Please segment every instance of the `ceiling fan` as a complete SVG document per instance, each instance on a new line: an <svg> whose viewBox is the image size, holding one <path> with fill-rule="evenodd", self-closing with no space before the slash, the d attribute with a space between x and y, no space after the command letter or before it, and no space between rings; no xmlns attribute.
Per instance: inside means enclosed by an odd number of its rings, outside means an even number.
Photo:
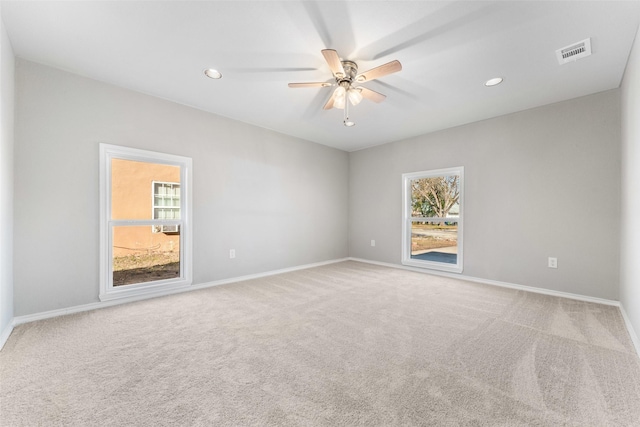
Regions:
<svg viewBox="0 0 640 427"><path fill-rule="evenodd" d="M349 119L348 110L349 103L355 106L364 98L368 99L377 103L382 102L387 96L362 86L356 86L356 84L364 83L400 71L402 68L401 62L395 60L369 70L358 75L358 67L355 62L348 60L341 60L336 50L330 49L325 49L321 51L331 70L335 79L335 83L324 82L290 83L287 85L292 88L321 87L330 87L337 86L323 108L326 110L333 108L344 109L344 118L343 125L352 127L355 123Z"/></svg>

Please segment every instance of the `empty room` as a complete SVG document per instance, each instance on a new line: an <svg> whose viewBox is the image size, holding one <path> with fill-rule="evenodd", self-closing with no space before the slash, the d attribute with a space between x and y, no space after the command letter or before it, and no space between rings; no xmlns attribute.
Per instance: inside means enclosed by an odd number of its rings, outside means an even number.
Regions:
<svg viewBox="0 0 640 427"><path fill-rule="evenodd" d="M640 1L271 1L32 1L0 0L0 426L640 426Z"/></svg>

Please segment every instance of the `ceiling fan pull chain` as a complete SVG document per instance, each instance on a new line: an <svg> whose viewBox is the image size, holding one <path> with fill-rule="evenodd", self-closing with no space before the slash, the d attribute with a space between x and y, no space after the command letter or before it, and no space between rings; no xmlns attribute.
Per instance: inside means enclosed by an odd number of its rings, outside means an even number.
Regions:
<svg viewBox="0 0 640 427"><path fill-rule="evenodd" d="M343 122L344 126L349 127L351 127L355 125L355 124L353 121L349 120L349 114L348 112L349 108L349 104L348 99L346 103L345 101L344 114L344 120Z"/></svg>

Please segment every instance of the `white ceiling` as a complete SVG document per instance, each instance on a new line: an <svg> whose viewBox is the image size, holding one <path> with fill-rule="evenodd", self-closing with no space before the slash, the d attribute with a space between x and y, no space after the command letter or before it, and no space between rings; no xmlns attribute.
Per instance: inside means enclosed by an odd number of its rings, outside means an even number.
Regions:
<svg viewBox="0 0 640 427"><path fill-rule="evenodd" d="M640 1L469 1L41 1L2 1L2 15L16 56L92 78L333 147L350 151L619 87L640 18ZM336 49L342 58L356 61L361 72L395 59L401 61L404 70L363 85L388 96L380 105L367 100L350 110L356 126L349 128L342 126L342 110L321 110L331 92L330 88L288 89L287 82L331 81L331 73L320 51L325 48ZM562 66L556 61L555 50L590 37L594 55ZM204 77L204 68L218 68L225 76L219 81ZM488 89L482 83L495 76L505 77L501 85Z"/></svg>

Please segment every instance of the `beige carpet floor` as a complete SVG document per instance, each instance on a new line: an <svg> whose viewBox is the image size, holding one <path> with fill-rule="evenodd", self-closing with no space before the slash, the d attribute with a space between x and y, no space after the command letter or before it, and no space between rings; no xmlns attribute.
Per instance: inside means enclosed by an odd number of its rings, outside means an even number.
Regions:
<svg viewBox="0 0 640 427"><path fill-rule="evenodd" d="M16 327L0 354L0 424L4 426L399 426L640 426L640 364L618 308L353 262L347 262L26 324Z"/></svg>

